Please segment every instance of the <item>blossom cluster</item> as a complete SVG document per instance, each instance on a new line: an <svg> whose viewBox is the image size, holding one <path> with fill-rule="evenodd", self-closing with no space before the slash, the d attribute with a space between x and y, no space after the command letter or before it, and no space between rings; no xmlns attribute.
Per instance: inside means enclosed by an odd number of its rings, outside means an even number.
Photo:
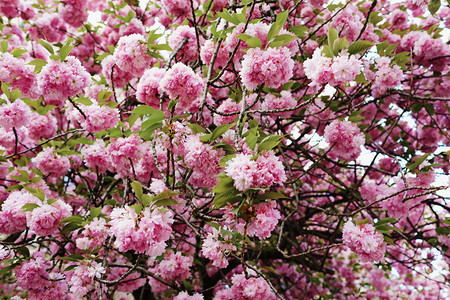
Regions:
<svg viewBox="0 0 450 300"><path fill-rule="evenodd" d="M245 191L251 188L266 188L275 185L282 185L286 178L284 167L279 158L275 155L273 151L269 151L261 154L254 161L251 154L239 154L228 162L224 172L234 180L234 186L240 191Z"/></svg>
<svg viewBox="0 0 450 300"><path fill-rule="evenodd" d="M355 225L350 221L344 224L343 233L343 240L345 245L347 246L358 255L362 262L368 262L379 261L383 259L386 248L386 244L381 233L375 231L375 228L370 224Z"/></svg>

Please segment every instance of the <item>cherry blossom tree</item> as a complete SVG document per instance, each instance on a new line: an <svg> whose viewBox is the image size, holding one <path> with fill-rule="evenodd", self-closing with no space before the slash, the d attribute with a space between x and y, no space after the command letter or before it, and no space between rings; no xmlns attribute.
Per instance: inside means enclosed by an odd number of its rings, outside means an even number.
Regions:
<svg viewBox="0 0 450 300"><path fill-rule="evenodd" d="M255 299L449 299L450 215L449 205L450 51L449 41L450 5L442 0L357 1L276 0L112 0L2 0L0 6L0 299Z"/></svg>

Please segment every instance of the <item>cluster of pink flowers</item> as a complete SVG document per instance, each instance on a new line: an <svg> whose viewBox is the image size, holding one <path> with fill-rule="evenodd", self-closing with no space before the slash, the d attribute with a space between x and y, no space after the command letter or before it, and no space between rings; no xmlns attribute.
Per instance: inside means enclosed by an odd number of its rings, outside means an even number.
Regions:
<svg viewBox="0 0 450 300"><path fill-rule="evenodd" d="M183 25L176 28L176 30L172 33L168 39L169 46L174 50L178 48L185 38L187 41L178 52L177 55L182 61L187 63L193 61L197 58L197 40L194 28L186 25Z"/></svg>
<svg viewBox="0 0 450 300"><path fill-rule="evenodd" d="M177 0L161 0L162 7L166 10L168 14L172 15L178 18L179 17L189 15L191 14L191 2L189 1ZM192 0L192 4L195 10L198 6L198 1L196 0Z"/></svg>
<svg viewBox="0 0 450 300"><path fill-rule="evenodd" d="M111 164L110 166L120 175L125 177L132 174L132 168L131 164L136 164L142 156L141 140L138 135L133 134L130 137L113 139L107 148L108 152L110 156Z"/></svg>
<svg viewBox="0 0 450 300"><path fill-rule="evenodd" d="M210 145L203 144L197 135L192 135L187 137L185 144L184 142L185 154L185 165L193 170L190 180L194 185L201 187L207 187L214 186L218 181L216 175L220 172L219 161L224 154L220 149L215 149Z"/></svg>
<svg viewBox="0 0 450 300"><path fill-rule="evenodd" d="M312 58L308 59L303 63L305 74L311 81L310 85L312 86L325 84L329 84L333 86L343 84L353 80L362 70L362 65L361 61L357 59L357 57L353 55L349 56L346 51L341 51L340 55L332 59L323 55L322 52L322 48L317 48L314 52Z"/></svg>
<svg viewBox="0 0 450 300"><path fill-rule="evenodd" d="M246 278L245 274L234 274L231 280L232 284L231 288L226 288L219 291L216 295L214 299L217 300L233 300L237 299L256 300L265 299L269 300L277 298L266 281L261 277L254 277ZM249 272L251 274L255 272Z"/></svg>
<svg viewBox="0 0 450 300"><path fill-rule="evenodd" d="M349 42L355 41L363 27L363 22L362 22L365 18L363 14L359 10L357 6L350 4L345 9L338 13L336 17L332 21L330 24L330 28L335 28L340 34L341 36L345 36Z"/></svg>
<svg viewBox="0 0 450 300"><path fill-rule="evenodd" d="M78 249L85 250L91 249L95 249L101 246L105 241L108 236L109 232L105 219L101 218L94 218L90 223L84 226L84 230L82 232L77 238L75 242Z"/></svg>
<svg viewBox="0 0 450 300"><path fill-rule="evenodd" d="M195 73L191 68L182 63L177 63L172 66L170 70L167 71L163 78L160 82L161 89L172 99L180 98L177 105L180 109L185 110L189 108L193 101L200 97L204 90L205 84L200 76Z"/></svg>
<svg viewBox="0 0 450 300"><path fill-rule="evenodd" d="M240 72L240 76L245 87L249 90L255 90L259 84L263 84L272 88L278 88L290 80L293 74L294 62L291 58L291 54L288 48L284 47L278 48L270 48L266 50L262 50L258 48L252 48L248 50L242 61L242 68Z"/></svg>
<svg viewBox="0 0 450 300"><path fill-rule="evenodd" d="M350 161L357 159L361 152L360 148L365 142L365 137L356 124L346 121L335 120L331 123L325 127L324 133L324 137L326 141L330 144L331 150L338 158L343 160Z"/></svg>
<svg viewBox="0 0 450 300"><path fill-rule="evenodd" d="M131 72L123 71L116 63L116 59L110 55L103 59L101 64L102 66L102 74L105 78L107 83L115 88L122 88L128 84L135 76Z"/></svg>
<svg viewBox="0 0 450 300"><path fill-rule="evenodd" d="M398 47L400 51L412 51L415 55L414 59L416 63L420 63L425 67L430 67L433 71L437 71L441 72L444 71L450 61L448 57L450 53L450 47L441 40L443 39L435 39L426 32L420 31L412 31L402 37L401 41Z"/></svg>
<svg viewBox="0 0 450 300"><path fill-rule="evenodd" d="M29 130L29 137L33 139L38 140L42 138L48 139L53 137L57 131L58 127L57 124L56 119L49 114L43 115L38 114L40 113L32 112L30 123L26 126Z"/></svg>
<svg viewBox="0 0 450 300"><path fill-rule="evenodd" d="M26 64L25 60L20 58L16 58L9 53L0 53L0 81L5 82L12 82L11 89L19 89L21 92L21 96L28 97L32 99L36 99L40 97L40 92L35 87L37 83L37 80L35 75L33 66Z"/></svg>
<svg viewBox="0 0 450 300"><path fill-rule="evenodd" d="M33 209L31 212L26 214L27 225L31 231L38 235L52 235L57 233L61 220L72 215L72 207L61 200L57 200L51 204L42 204L38 207Z"/></svg>
<svg viewBox="0 0 450 300"><path fill-rule="evenodd" d="M240 109L240 105L231 99L229 98L222 102L222 104L217 108L217 112L224 113L229 113L238 112ZM214 116L213 120L215 125L220 126L218 125L231 124L236 119L237 115L224 116L219 114L214 114Z"/></svg>
<svg viewBox="0 0 450 300"><path fill-rule="evenodd" d="M105 268L100 264L94 261L92 261L87 264L81 264L70 274L68 282L70 287L70 292L79 297L83 297L89 292L95 290L96 283L94 278L101 278L102 275L106 273Z"/></svg>
<svg viewBox="0 0 450 300"><path fill-rule="evenodd" d="M53 150L50 146L42 150L38 155L31 160L35 168L39 169L41 171L46 175L50 175L56 177L62 176L66 174L70 167L70 162L67 156L61 156L53 152Z"/></svg>
<svg viewBox="0 0 450 300"><path fill-rule="evenodd" d="M9 234L22 231L26 229L27 219L26 214L22 211L22 207L26 204L33 203L38 204L40 200L28 192L24 191L14 191L9 194L7 199L2 203L2 209L0 212L0 232L5 234Z"/></svg>
<svg viewBox="0 0 450 300"><path fill-rule="evenodd" d="M381 206L387 210L389 216L399 219L405 218L409 215L412 208L420 204L422 200L426 200L427 196L413 197L425 191L421 189L411 189L406 192L398 193L406 188L405 181L401 178L395 178L394 180L395 186L391 188L387 187L383 190L384 192L379 195L378 198L383 198L392 194L397 194L381 202ZM406 177L406 184L409 188L414 187L428 187L435 180L435 172L430 172L426 173L421 173L416 177ZM412 198L405 200L408 197Z"/></svg>
<svg viewBox="0 0 450 300"><path fill-rule="evenodd" d="M372 87L375 89L378 89L380 94L384 94L388 89L394 88L399 85L403 77L403 72L399 66L395 65L391 67L391 59L387 57L380 57L376 59L376 61L378 70L376 70L374 83Z"/></svg>
<svg viewBox="0 0 450 300"><path fill-rule="evenodd" d="M65 0L63 5L59 5L59 13L65 22L73 27L77 28L81 27L88 17L88 13L86 9L88 4L86 0Z"/></svg>
<svg viewBox="0 0 450 300"><path fill-rule="evenodd" d="M143 35L139 34L133 34L126 36L122 36L119 40L113 56L115 62L119 68L125 72L129 72L135 76L141 76L144 72L151 64L153 60L151 56L147 54L147 47L145 43L141 43L141 41L146 41Z"/></svg>
<svg viewBox="0 0 450 300"><path fill-rule="evenodd" d="M251 208L254 212L255 216L250 219L250 223L247 229L248 236L256 236L262 239L271 237L271 233L275 228L281 216L280 212L276 208L276 201L270 201L268 202L263 202L255 205Z"/></svg>
<svg viewBox="0 0 450 300"><path fill-rule="evenodd" d="M279 159L274 153L273 151L267 151L260 154L256 160L252 160L252 155L248 154L237 154L234 158L227 162L227 165L225 169L225 173L234 180L234 185L239 191L244 191L250 188L260 188L269 187L275 185L280 185L287 179L283 165Z"/></svg>
<svg viewBox="0 0 450 300"><path fill-rule="evenodd" d="M18 99L12 103L4 104L0 106L0 125L8 129L14 127L18 127L25 126L29 124L31 119L32 113L28 105L27 105L22 100Z"/></svg>
<svg viewBox="0 0 450 300"><path fill-rule="evenodd" d="M173 215L170 211L164 211L156 209L152 211L147 207L138 215L134 209L128 206L121 208L114 208L111 214L110 228L111 232L116 238L114 245L119 251L124 251L133 250L139 253L143 253L153 258L163 254L167 246L165 242L169 239L172 231Z"/></svg>
<svg viewBox="0 0 450 300"><path fill-rule="evenodd" d="M294 108L297 104L297 100L292 96L291 92L287 91L281 91L281 97L278 97L272 94L267 94L262 105L262 109L272 110L283 109L287 109ZM288 118L295 112L291 110L289 111L274 113L270 114L274 116L279 116L282 118Z"/></svg>
<svg viewBox="0 0 450 300"><path fill-rule="evenodd" d="M354 225L350 220L344 225L343 232L343 238L344 244L348 246L352 251L356 253L362 262L370 262L379 261L383 259L386 248L386 244L381 233L375 231L374 226L370 224Z"/></svg>
<svg viewBox="0 0 450 300"><path fill-rule="evenodd" d="M80 123L81 127L89 132L93 133L104 130L116 127L118 123L119 119L119 110L106 106L92 105L90 106L82 106L82 111L86 114L86 119L83 119Z"/></svg>
<svg viewBox="0 0 450 300"><path fill-rule="evenodd" d="M27 299L33 300L37 300L49 297L49 299L63 299L66 297L68 290L68 286L61 273L48 274L47 269L51 268L51 262L46 260L44 253L40 252L33 252L33 258L24 262L15 270L17 282L17 285L23 289L27 290L28 294Z"/></svg>
<svg viewBox="0 0 450 300"><path fill-rule="evenodd" d="M190 269L193 263L193 256L189 255L184 257L180 252L175 253L170 250L165 254L164 260L157 263L155 267L150 270L158 276L169 282L175 281L180 282L190 277L191 274Z"/></svg>
<svg viewBox="0 0 450 300"><path fill-rule="evenodd" d="M89 86L91 80L90 75L81 64L79 60L72 56L67 57L67 62L51 61L45 66L42 69L38 76L38 87L44 96L45 100L50 104L54 104L60 106L64 106L65 102L68 97L72 97L83 92L84 89Z"/></svg>
<svg viewBox="0 0 450 300"><path fill-rule="evenodd" d="M59 14L44 13L37 16L35 23L36 26L31 26L31 24L25 24L24 28L30 32L30 36L33 40L42 39L46 40L51 43L56 43L64 41L66 38L67 27L66 24Z"/></svg>
<svg viewBox="0 0 450 300"><path fill-rule="evenodd" d="M203 63L205 63L208 67L210 64L216 47L216 43L211 40L207 40L203 45L200 50L200 58L201 58ZM223 43L222 43L219 48L214 64L215 67L224 67L226 64L228 60L228 56L229 54L225 47Z"/></svg>
<svg viewBox="0 0 450 300"><path fill-rule="evenodd" d="M152 68L145 71L139 82L137 86L136 97L138 101L159 110L160 97L163 92L161 88L160 83L166 72L164 69L156 68Z"/></svg>
<svg viewBox="0 0 450 300"><path fill-rule="evenodd" d="M203 256L211 260L213 266L220 268L224 268L228 266L228 262L227 257L228 253L238 250L231 240L232 236L230 235L222 235L216 228L211 228L211 232L209 232L207 236L204 240L202 247L202 252Z"/></svg>
<svg viewBox="0 0 450 300"><path fill-rule="evenodd" d="M107 149L103 140L97 139L93 145L87 145L81 149L81 153L83 156L87 167L91 168L94 170L98 170L99 173L103 173L111 167L111 161Z"/></svg>

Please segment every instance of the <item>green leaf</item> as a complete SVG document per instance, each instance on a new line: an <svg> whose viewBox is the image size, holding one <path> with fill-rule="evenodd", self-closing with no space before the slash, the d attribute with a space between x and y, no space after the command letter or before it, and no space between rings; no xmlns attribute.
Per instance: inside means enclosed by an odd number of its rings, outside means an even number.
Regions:
<svg viewBox="0 0 450 300"><path fill-rule="evenodd" d="M333 47L335 40L339 39L337 38L339 37L337 32L336 29L332 28L329 28L327 35L327 39L328 45L330 48L331 49L333 49Z"/></svg>
<svg viewBox="0 0 450 300"><path fill-rule="evenodd" d="M150 125L150 126L140 133L140 137L145 140L147 141L152 139L153 135L153 132L157 129L163 127L163 124L160 122Z"/></svg>
<svg viewBox="0 0 450 300"><path fill-rule="evenodd" d="M375 45L372 42L364 40L359 40L354 42L349 46L348 51L348 53L352 55L360 53L365 51L369 49Z"/></svg>
<svg viewBox="0 0 450 300"><path fill-rule="evenodd" d="M375 225L375 226L384 225L390 223L395 223L399 221L400 220L396 220L398 219L387 217L389 218L385 218L378 221Z"/></svg>
<svg viewBox="0 0 450 300"><path fill-rule="evenodd" d="M174 196L181 195L179 194L181 193L170 190L166 190L162 192L155 196L153 200L156 201L163 199L169 198Z"/></svg>
<svg viewBox="0 0 450 300"><path fill-rule="evenodd" d="M212 134L206 134L202 135L199 137L200 141L205 142L203 143L209 142L209 141L211 138Z"/></svg>
<svg viewBox="0 0 450 300"><path fill-rule="evenodd" d="M156 111L155 109L147 105L139 105L141 106L137 106L131 113L138 115L147 115L145 114L151 115Z"/></svg>
<svg viewBox="0 0 450 300"><path fill-rule="evenodd" d="M277 192L269 191L263 194L257 194L257 199L260 200L265 200L270 199L274 200L279 199L290 198L280 192Z"/></svg>
<svg viewBox="0 0 450 300"><path fill-rule="evenodd" d="M154 110L154 112L149 116L147 116L141 125L141 130L145 130L146 129L152 125L156 123L160 123L164 118L164 113L160 110Z"/></svg>
<svg viewBox="0 0 450 300"><path fill-rule="evenodd" d="M236 36L236 37L246 42L247 46L251 48L261 48L262 46L261 40L257 37L252 36L244 33L242 33Z"/></svg>
<svg viewBox="0 0 450 300"><path fill-rule="evenodd" d="M379 225L375 226L375 228L376 231L389 235L390 235L390 231L393 230L397 231L401 231L401 230L395 227L387 225Z"/></svg>
<svg viewBox="0 0 450 300"><path fill-rule="evenodd" d="M112 199L109 199L104 202L105 205L109 205L113 207L116 205L116 200Z"/></svg>
<svg viewBox="0 0 450 300"><path fill-rule="evenodd" d="M76 223L81 224L84 220L84 218L82 216L78 215L74 215L72 216L71 216L64 218L59 222L62 223Z"/></svg>
<svg viewBox="0 0 450 300"><path fill-rule="evenodd" d="M42 45L49 53L54 54L53 46L47 42L43 40L38 40L38 43Z"/></svg>
<svg viewBox="0 0 450 300"><path fill-rule="evenodd" d="M284 34L276 36L270 44L270 47L275 48L284 46L296 38L296 36L289 34Z"/></svg>
<svg viewBox="0 0 450 300"><path fill-rule="evenodd" d="M231 154L236 153L236 152L235 148L227 143L218 143L213 146L215 148L222 148L225 152L227 154Z"/></svg>
<svg viewBox="0 0 450 300"><path fill-rule="evenodd" d="M156 30L153 30L149 32L148 35L147 43L149 44L155 41L159 38L163 36L163 34L158 34L157 35Z"/></svg>
<svg viewBox="0 0 450 300"><path fill-rule="evenodd" d="M411 106L411 109L412 113L418 113L422 108L424 104L425 103L419 102L416 103Z"/></svg>
<svg viewBox="0 0 450 300"><path fill-rule="evenodd" d="M294 33L297 37L302 38L305 36L305 33L308 29L308 27L301 25L297 26L294 26L288 29L288 31Z"/></svg>
<svg viewBox="0 0 450 300"><path fill-rule="evenodd" d="M30 256L30 252L28 248L24 246L25 247L20 247L16 249L16 251L23 255L25 258L29 258Z"/></svg>
<svg viewBox="0 0 450 300"><path fill-rule="evenodd" d="M23 170L18 170L22 177L27 181L31 180L30 179L29 173L27 171Z"/></svg>
<svg viewBox="0 0 450 300"><path fill-rule="evenodd" d="M27 53L28 51L26 49L20 48L16 48L14 49L9 53L12 55L16 58L19 58L23 56L23 54Z"/></svg>
<svg viewBox="0 0 450 300"><path fill-rule="evenodd" d="M441 1L439 0L431 0L429 5L428 6L430 13L433 15L438 11L441 5Z"/></svg>
<svg viewBox="0 0 450 300"><path fill-rule="evenodd" d="M375 25L383 20L383 18L384 17L380 16L380 12L378 11L374 11L370 14L369 18L369 22Z"/></svg>
<svg viewBox="0 0 450 300"><path fill-rule="evenodd" d="M258 146L257 151L258 153L262 151L268 151L272 149L277 146L280 142L282 138L282 136L278 135L269 135L260 142Z"/></svg>
<svg viewBox="0 0 450 300"><path fill-rule="evenodd" d="M267 37L267 41L270 42L280 31L284 26L286 23L287 19L289 15L289 10L285 10L277 15L275 22L272 24L269 30Z"/></svg>
<svg viewBox="0 0 450 300"><path fill-rule="evenodd" d="M83 96L76 98L74 102L79 103L84 105L89 106L93 105L93 102L88 98Z"/></svg>
<svg viewBox="0 0 450 300"><path fill-rule="evenodd" d="M370 219L368 218L364 218L366 219L358 220L356 222L357 225L361 225L370 223Z"/></svg>
<svg viewBox="0 0 450 300"><path fill-rule="evenodd" d="M446 236L450 235L450 227L437 227L436 229L436 233L440 235L446 235Z"/></svg>
<svg viewBox="0 0 450 300"><path fill-rule="evenodd" d="M174 106L178 103L179 99L171 99L169 102L168 106L167 111L171 111L173 107L176 107Z"/></svg>
<svg viewBox="0 0 450 300"><path fill-rule="evenodd" d="M1 51L4 53L6 53L8 49L8 42L4 40L2 41L1 42Z"/></svg>
<svg viewBox="0 0 450 300"><path fill-rule="evenodd" d="M328 45L324 45L323 47L322 54L324 54L326 57L333 58L334 54L330 47Z"/></svg>
<svg viewBox="0 0 450 300"><path fill-rule="evenodd" d="M70 261L79 261L84 259L84 257L80 254L76 253L69 256L61 257L60 256L59 260Z"/></svg>
<svg viewBox="0 0 450 300"><path fill-rule="evenodd" d="M240 23L239 19L237 19L232 15L231 15L227 9L225 9L221 12L216 12L217 15L223 19L227 21L236 25L238 25Z"/></svg>
<svg viewBox="0 0 450 300"><path fill-rule="evenodd" d="M200 125L195 123L190 123L192 124L188 124L189 128L191 129L194 134L203 133L205 132L205 129L201 126Z"/></svg>
<svg viewBox="0 0 450 300"><path fill-rule="evenodd" d="M393 240L388 236L384 235L383 237L385 242L390 245L395 246L396 246Z"/></svg>
<svg viewBox="0 0 450 300"><path fill-rule="evenodd" d="M142 185L141 183L137 181L134 181L130 184L134 191L137 198L140 200L142 199L143 191Z"/></svg>
<svg viewBox="0 0 450 300"><path fill-rule="evenodd" d="M95 218L99 216L101 212L102 208L103 207L92 207L90 210L90 216L91 218Z"/></svg>
<svg viewBox="0 0 450 300"><path fill-rule="evenodd" d="M234 188L233 181L233 179L229 177L225 176L227 177L219 177L219 182L217 183L212 191L214 193L223 193Z"/></svg>
<svg viewBox="0 0 450 300"><path fill-rule="evenodd" d="M160 50L173 51L173 49L167 44L149 44L148 47L152 50Z"/></svg>
<svg viewBox="0 0 450 300"><path fill-rule="evenodd" d="M341 50L346 49L346 48L348 44L348 40L347 42L346 37L342 38L340 38L336 39L333 43L333 51L334 55L338 55L338 54Z"/></svg>
<svg viewBox="0 0 450 300"><path fill-rule="evenodd" d="M211 139L209 140L213 141L220 137L229 130L235 126L235 123L231 123L233 124L225 124L217 126L214 130L211 136Z"/></svg>
<svg viewBox="0 0 450 300"><path fill-rule="evenodd" d="M9 273L7 272L11 272L14 269L19 265L21 264L17 263L13 263L15 264L5 266L0 269L0 276L4 276L2 275Z"/></svg>
<svg viewBox="0 0 450 300"><path fill-rule="evenodd" d="M81 224L72 222L65 225L61 230L61 234L68 234L70 232L74 231L83 227Z"/></svg>
<svg viewBox="0 0 450 300"><path fill-rule="evenodd" d="M58 201L58 199L47 199L47 204L50 205Z"/></svg>
<svg viewBox="0 0 450 300"><path fill-rule="evenodd" d="M406 169L407 167L410 171L414 172L418 166L420 166L428 157L432 153L428 153L424 155L423 156L414 158L414 161L407 164L406 165Z"/></svg>
<svg viewBox="0 0 450 300"><path fill-rule="evenodd" d="M99 91L98 94L97 99L99 104L106 102L106 100L108 100L113 94L113 92L107 91Z"/></svg>
<svg viewBox="0 0 450 300"><path fill-rule="evenodd" d="M217 194L215 196L213 200L213 206L216 210L225 206L229 203L235 203L243 200L243 196L236 196L240 193L237 189L233 188L232 190L229 190L223 193Z"/></svg>
<svg viewBox="0 0 450 300"><path fill-rule="evenodd" d="M251 133L246 136L245 137L245 141L248 146L251 150L254 150L258 139L258 137L254 134Z"/></svg>
<svg viewBox="0 0 450 300"><path fill-rule="evenodd" d="M150 196L146 194L143 194L141 200L142 203L144 207L148 207L154 200L154 197Z"/></svg>
<svg viewBox="0 0 450 300"><path fill-rule="evenodd" d="M71 46L72 43L74 39L72 38L68 38L68 39L63 47L62 46L59 53L60 57L60 61L63 62L64 62L66 58L69 54L73 48L75 46Z"/></svg>
<svg viewBox="0 0 450 300"><path fill-rule="evenodd" d="M142 204L138 203L139 204L131 205L130 208L134 209L137 215L141 215L139 214L141 213L143 208Z"/></svg>
<svg viewBox="0 0 450 300"><path fill-rule="evenodd" d="M362 72L355 77L355 82L362 84L366 84L368 83L363 72Z"/></svg>
<svg viewBox="0 0 450 300"><path fill-rule="evenodd" d="M384 56L385 52L385 49L389 46L389 42L390 41L386 40L382 42L377 44L376 46L377 48L377 52L380 56Z"/></svg>
<svg viewBox="0 0 450 300"><path fill-rule="evenodd" d="M427 113L431 116L433 116L435 114L435 110L433 104L431 103L426 103L423 105Z"/></svg>
<svg viewBox="0 0 450 300"><path fill-rule="evenodd" d="M175 205L179 204L176 200L169 198L167 199L162 199L154 202L154 205L158 207L161 207Z"/></svg>

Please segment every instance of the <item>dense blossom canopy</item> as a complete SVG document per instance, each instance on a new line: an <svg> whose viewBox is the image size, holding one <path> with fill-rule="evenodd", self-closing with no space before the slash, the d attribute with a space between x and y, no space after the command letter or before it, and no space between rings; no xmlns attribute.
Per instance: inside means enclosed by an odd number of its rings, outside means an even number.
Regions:
<svg viewBox="0 0 450 300"><path fill-rule="evenodd" d="M450 295L450 211L449 207L450 85L450 2L443 0L267 0L62 0L0 0L0 299L173 299L177 300L350 299L448 299Z"/></svg>

